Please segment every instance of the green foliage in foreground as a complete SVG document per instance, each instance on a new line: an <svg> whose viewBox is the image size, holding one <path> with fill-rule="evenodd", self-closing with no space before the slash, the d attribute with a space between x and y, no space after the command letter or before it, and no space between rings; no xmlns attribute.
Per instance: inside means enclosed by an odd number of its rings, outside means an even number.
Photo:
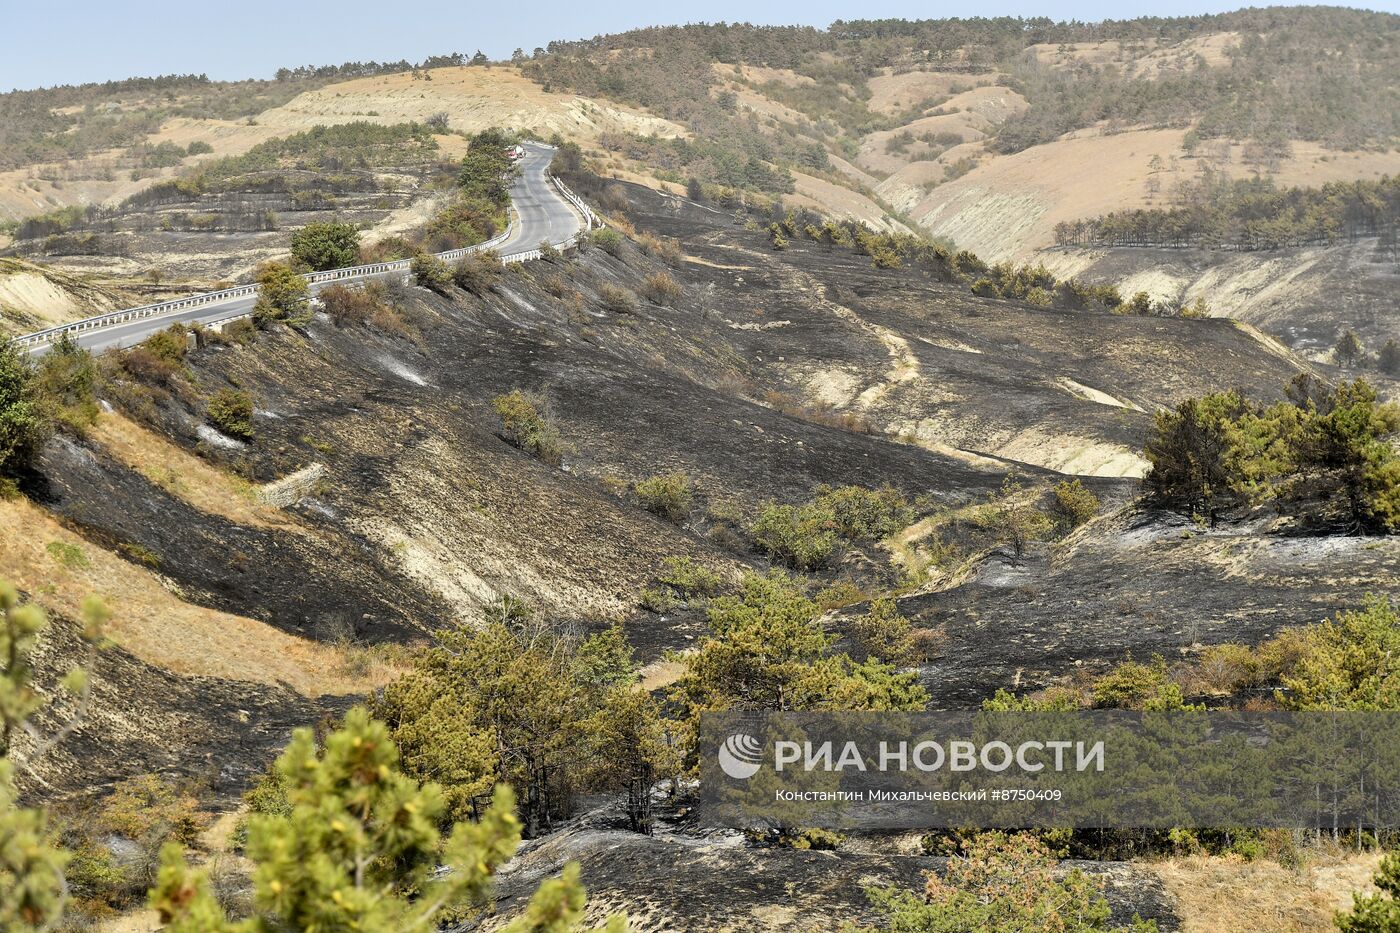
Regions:
<svg viewBox="0 0 1400 933"><path fill-rule="evenodd" d="M1354 893L1352 911L1336 914L1335 919L1337 927L1344 933L1400 933L1400 853L1392 852L1385 856L1373 880L1380 892L1366 895Z"/></svg>
<svg viewBox="0 0 1400 933"><path fill-rule="evenodd" d="M71 856L51 844L47 818L43 810L19 808L13 784L13 769L8 759L0 759L0 838L4 844L0 846L0 928L7 930L45 929L61 917L67 897L64 874Z"/></svg>
<svg viewBox="0 0 1400 933"><path fill-rule="evenodd" d="M978 931L1054 930L1058 933L1093 933L1098 930L1119 933L1150 933L1157 930L1156 923L1135 918L1126 926L1110 926L1111 910L1100 883L1077 868L1057 879L1056 862L1044 841L1029 833L1011 834L990 831L971 838L962 854L951 856L944 876L930 873L924 891L918 893L892 887L867 889L867 893L881 919L875 927L848 926L845 933L974 933Z"/></svg>
<svg viewBox="0 0 1400 933"><path fill-rule="evenodd" d="M19 807L13 781L16 762L12 756L14 740L21 730L29 732L37 744L28 751L22 765L29 770L72 732L86 710L91 693L87 672L75 667L62 681L60 692L77 698L77 709L66 724L48 736L33 729L32 720L58 699L36 689L32 661L40 635L49 624L42 610L31 604L21 605L18 592L6 581L0 581L0 930L51 929L61 918L69 893L64 871L72 855L54 846L45 811ZM103 627L109 615L101 601L91 597L83 603L82 643L87 646L89 667L103 641Z"/></svg>
<svg viewBox="0 0 1400 933"><path fill-rule="evenodd" d="M257 866L254 875L256 915L232 922L210 892L206 873L189 867L176 843L164 847L159 878L149 900L171 933L248 933L278 930L356 930L379 933L435 929L439 921L485 903L494 873L513 855L521 835L510 787L500 787L479 822L457 823L446 836L438 829L444 807L442 792L435 784L420 784L400 771L397 751L385 726L359 707L348 714L344 726L326 738L324 752L318 753L311 729L299 729L278 762L291 812L286 816L259 814L249 821L247 853ZM512 931L570 931L580 928L585 904L576 866L569 867L562 876L541 886L523 916L506 928ZM625 930L625 920L617 917L607 925L610 931Z"/></svg>

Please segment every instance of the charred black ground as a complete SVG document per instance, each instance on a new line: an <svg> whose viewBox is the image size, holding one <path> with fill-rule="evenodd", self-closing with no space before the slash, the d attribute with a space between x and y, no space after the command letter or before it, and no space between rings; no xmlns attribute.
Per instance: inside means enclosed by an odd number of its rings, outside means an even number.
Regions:
<svg viewBox="0 0 1400 933"><path fill-rule="evenodd" d="M244 526L201 511L118 462L93 441L61 435L47 447L31 495L96 546L151 554L169 588L185 600L250 617L315 641L349 626L366 643L417 640L507 594L527 599L558 621L594 628L619 619L644 662L688 645L705 630L702 612L654 613L640 605L666 557L690 557L726 573L766 566L761 556L710 536L718 515L752 516L764 501L803 502L822 484L896 487L934 516L981 502L1013 471L1031 488L1049 485L1071 464L1110 474L1083 478L1105 500L1105 514L1060 542L1034 545L1021 559L994 547L923 581L899 601L918 625L944 629L947 647L921 671L937 706L966 707L1002 688L1026 691L1132 659L1178 659L1219 641L1256 641L1286 626L1316 621L1394 579L1400 553L1391 539L1281 537L1266 516L1208 531L1137 504L1138 480L1130 474L1154 408L1227 386L1274 397L1302 365L1285 351L1226 320L1154 319L1051 310L978 297L909 269L879 270L851 250L803 243L775 252L764 234L708 209L638 188L625 189L639 241L509 270L481 294L393 286L397 326L340 325L323 314L296 328L275 325L246 344L203 336L172 383L125 394L129 413L189 449L263 484L318 464L325 471L287 511L296 533ZM578 857L597 905L653 903L657 917L692 928L737 924L790 902L838 920L859 915L862 883L912 881L933 862L887 854L759 853L716 839L628 837L587 821L536 847L504 888L506 913L529 875ZM121 712L87 722L55 772L54 790L155 770L202 774L227 792L264 764L287 730L353 698L305 699L289 689L172 675L117 649L96 670L103 705ZM503 441L490 400L517 387L540 398L568 447L556 468ZM678 469L694 479L698 499L688 521L677 525L642 510L629 488L637 479ZM203 405L218 389L246 390L255 402L255 438L246 446L210 433ZM1172 920L1159 891L1125 866L1107 865L1115 910ZM891 553L871 546L818 577L891 581ZM660 275L680 286L661 301L642 299ZM731 897L735 873L753 878L743 898ZM56 669L72 647L65 635L50 661ZM676 239L676 249L655 247L647 234ZM838 631L860 605L831 617Z"/></svg>

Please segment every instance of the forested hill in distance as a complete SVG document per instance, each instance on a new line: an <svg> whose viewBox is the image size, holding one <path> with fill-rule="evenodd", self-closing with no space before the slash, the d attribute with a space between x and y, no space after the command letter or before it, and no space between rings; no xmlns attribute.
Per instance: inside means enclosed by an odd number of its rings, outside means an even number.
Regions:
<svg viewBox="0 0 1400 933"><path fill-rule="evenodd" d="M61 208L112 207L194 167L321 124L363 121L392 124L443 117L445 127L473 132L494 124L575 139L613 175L682 193L691 184L857 219L881 229L917 231L993 262L1043 263L1054 273L1145 295L1157 307L1197 306L1254 324L1319 359L1350 329L1374 352L1393 336L1385 309L1396 284L1393 226L1384 212L1355 217L1341 201L1368 200L1334 185L1400 175L1400 31L1396 15L1333 7L1246 9L1217 15L1083 23L1033 19L842 20L826 29L719 24L657 27L516 51L508 63L458 53L409 62L282 68L271 81L213 82L197 75L0 94L0 249L17 234L69 226ZM130 278L166 264L160 252L117 260L85 239L50 234L13 244L13 252L98 278L83 288L25 269L0 271L0 304L38 324L133 300ZM203 274L173 255L176 278Z"/></svg>
<svg viewBox="0 0 1400 933"><path fill-rule="evenodd" d="M1080 276L1182 307L1203 298L1213 311L1258 323L1300 349L1321 354L1348 328L1358 329L1377 347L1394 335L1380 320L1395 280L1394 206L1360 216L1343 202L1375 202L1375 193L1342 191L1337 184L1361 180L1377 184L1400 173L1400 16L1340 8L1253 8L1219 15L1063 24L1048 19L840 20L827 30L719 24L653 28L552 45L522 66L541 85L627 102L678 122L692 131L687 138L657 139L610 133L600 139L619 171L749 189L941 237L990 261L1043 262L1060 276ZM1208 215L1219 236L1161 237L1189 213L1196 227ZM1334 309L1339 289L1356 295L1350 316ZM1152 236L1123 235L1123 216L1132 211L1132 228ZM1109 250L1126 244L1194 249Z"/></svg>

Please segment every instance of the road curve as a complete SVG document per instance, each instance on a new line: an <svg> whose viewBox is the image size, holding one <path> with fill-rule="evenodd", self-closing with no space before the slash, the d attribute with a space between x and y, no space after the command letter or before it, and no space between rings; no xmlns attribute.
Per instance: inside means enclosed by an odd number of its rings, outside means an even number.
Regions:
<svg viewBox="0 0 1400 933"><path fill-rule="evenodd" d="M493 245L505 259L537 258L530 254L543 243L558 247L567 245L589 226L590 220L568 200L547 174L555 149L541 144L526 143L518 177L513 180L510 191L514 213L513 224L508 236ZM175 323L214 324L249 314L257 299L253 293L98 327L73 331L73 338L80 346L95 352L111 348L132 346ZM350 273L332 281L312 282L309 287L313 294L330 285L405 274L400 267L386 271L368 271L362 274ZM31 355L40 355L48 349L48 342L28 346ZM17 338L22 342L48 332Z"/></svg>
<svg viewBox="0 0 1400 933"><path fill-rule="evenodd" d="M520 161L520 176L513 181L510 194L516 213L516 227L511 236L497 249L505 256L519 250L534 250L542 243L558 246L568 242L585 228L579 213L549 180L547 172L554 153L553 147L525 143L526 156Z"/></svg>

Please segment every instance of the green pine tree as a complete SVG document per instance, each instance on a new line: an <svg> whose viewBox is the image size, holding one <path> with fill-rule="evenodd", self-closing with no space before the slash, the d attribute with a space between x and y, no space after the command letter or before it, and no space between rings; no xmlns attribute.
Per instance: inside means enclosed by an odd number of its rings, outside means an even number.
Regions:
<svg viewBox="0 0 1400 933"><path fill-rule="evenodd" d="M1400 853L1393 852L1385 856L1373 881L1381 893L1367 895L1353 894L1353 906L1350 912L1337 914L1334 919L1341 933L1400 933Z"/></svg>
<svg viewBox="0 0 1400 933"><path fill-rule="evenodd" d="M420 784L400 771L397 750L384 723L372 719L364 708L355 708L318 753L312 730L300 728L277 763L291 809L289 814L259 814L249 821L247 853L255 864L255 916L232 922L211 894L206 873L189 867L176 843L165 846L158 880L149 900L171 933L261 933L279 930L358 930L364 933L398 933L435 930L441 920L483 905L496 871L513 855L521 838L513 791L503 784L479 821L458 823L445 835L440 829L445 800L437 784ZM580 928L586 900L575 865L537 891L522 916L506 928L514 933L563 933ZM626 921L613 917L607 930L622 931Z"/></svg>
<svg viewBox="0 0 1400 933"><path fill-rule="evenodd" d="M23 760L23 766L30 769L70 733L84 713L91 691L85 671L75 668L63 681L64 690L77 698L78 710L59 731L45 737L32 726L32 718L51 703L34 686L31 659L39 637L48 624L43 611L32 604L21 605L17 590L0 580L0 826L0 930L51 930L61 919L68 893L64 872L71 855L53 845L44 810L18 807L13 782L15 763L11 756L12 744L22 730L34 744ZM89 649L89 663L103 641L102 628L109 614L99 599L91 598L84 603L82 639Z"/></svg>

